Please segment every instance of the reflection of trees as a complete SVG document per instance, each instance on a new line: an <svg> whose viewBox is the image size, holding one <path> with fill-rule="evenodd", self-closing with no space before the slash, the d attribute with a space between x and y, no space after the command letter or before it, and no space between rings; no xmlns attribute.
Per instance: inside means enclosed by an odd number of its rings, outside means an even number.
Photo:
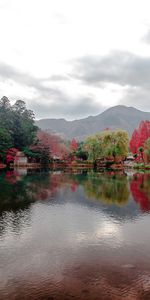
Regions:
<svg viewBox="0 0 150 300"><path fill-rule="evenodd" d="M17 172L12 171L8 171L8 172L0 174L0 236L4 232L6 227L10 226L12 231L16 232L20 232L22 225L29 223L30 217L30 204L38 200L46 200L51 198L57 191L61 184L62 175L58 176L57 174L50 175L49 173L37 173L29 174L24 176L20 176ZM64 181L64 175L63 178Z"/></svg>
<svg viewBox="0 0 150 300"><path fill-rule="evenodd" d="M125 175L105 174L99 174L92 172L88 174L76 174L52 173L38 173L28 174L21 177L21 176L16 173L12 172L8 172L0 175L0 186L4 187L0 189L0 211L9 210L18 211L16 210L28 208L31 203L37 200L48 200L53 198L60 188L70 188L71 192L75 192L78 186L83 186L84 190L88 197L103 201L109 204L113 203L118 204L122 204L127 202L129 194L127 182L127 178Z"/></svg>
<svg viewBox="0 0 150 300"><path fill-rule="evenodd" d="M1 212L5 210L13 210L24 209L28 207L30 203L34 202L37 198L38 193L42 190L47 186L48 186L49 181L49 177L45 174L38 174L22 176L22 177L17 174L18 173L12 172L8 172L0 175L0 210Z"/></svg>
<svg viewBox="0 0 150 300"><path fill-rule="evenodd" d="M91 178L91 175L86 182L84 184L84 188L86 193L88 197L103 201L104 202L108 204L117 204L121 205L127 203L129 196L128 182L127 179L126 175L117 175L99 174L100 175L94 174Z"/></svg>
<svg viewBox="0 0 150 300"><path fill-rule="evenodd" d="M138 173L133 176L130 184L130 188L134 199L136 202L140 204L140 209L141 207L142 211L150 211L150 174L138 174Z"/></svg>
<svg viewBox="0 0 150 300"><path fill-rule="evenodd" d="M8 172L0 174L0 212L7 210L11 210L16 211L20 209L24 209L28 207L32 202L39 200L47 200L53 197L58 191L60 187L65 186L72 185L72 190L75 191L76 185L74 182L68 175L66 176L62 173L56 174L58 173L52 173L52 174L44 172L40 173L36 173L36 172L22 176L20 176L17 172L9 171Z"/></svg>

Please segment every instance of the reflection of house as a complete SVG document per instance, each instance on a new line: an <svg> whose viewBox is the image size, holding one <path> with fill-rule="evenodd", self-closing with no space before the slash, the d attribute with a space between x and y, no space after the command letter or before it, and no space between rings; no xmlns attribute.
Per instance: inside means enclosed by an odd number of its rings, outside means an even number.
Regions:
<svg viewBox="0 0 150 300"><path fill-rule="evenodd" d="M14 159L14 165L18 166L22 165L26 165L28 161L27 158L23 152L19 151L16 153L16 155Z"/></svg>

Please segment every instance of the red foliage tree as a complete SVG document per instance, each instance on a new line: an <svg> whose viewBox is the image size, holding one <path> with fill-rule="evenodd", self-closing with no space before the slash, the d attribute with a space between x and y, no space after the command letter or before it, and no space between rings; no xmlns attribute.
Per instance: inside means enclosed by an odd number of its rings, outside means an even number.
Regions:
<svg viewBox="0 0 150 300"><path fill-rule="evenodd" d="M139 147L144 147L144 144L146 140L150 137L150 121L143 121L140 123L139 130L139 136L140 134L139 139Z"/></svg>
<svg viewBox="0 0 150 300"><path fill-rule="evenodd" d="M74 137L72 140L73 141L71 141L69 146L71 151L76 152L78 148L78 143Z"/></svg>
<svg viewBox="0 0 150 300"><path fill-rule="evenodd" d="M68 154L68 150L66 146L63 142L59 136L40 130L37 134L37 144L30 147L31 150L41 149L41 151L45 149L48 153L49 151L49 157L55 157L55 156L61 159L65 158Z"/></svg>
<svg viewBox="0 0 150 300"><path fill-rule="evenodd" d="M6 163L8 164L14 161L16 154L18 151L19 150L15 148L11 148L7 150L6 153Z"/></svg>
<svg viewBox="0 0 150 300"><path fill-rule="evenodd" d="M139 133L137 129L136 128L133 132L130 142L130 149L133 154L137 153L139 146Z"/></svg>
<svg viewBox="0 0 150 300"><path fill-rule="evenodd" d="M146 140L150 137L150 121L142 121L139 126L139 128L134 130L130 141L130 149L133 154L137 153L138 155L138 160L141 156L139 149L140 148L144 148L144 144Z"/></svg>

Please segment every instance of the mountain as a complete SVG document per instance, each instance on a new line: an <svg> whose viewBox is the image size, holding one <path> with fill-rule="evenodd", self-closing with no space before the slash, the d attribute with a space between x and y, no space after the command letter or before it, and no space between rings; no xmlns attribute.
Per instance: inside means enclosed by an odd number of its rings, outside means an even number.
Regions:
<svg viewBox="0 0 150 300"><path fill-rule="evenodd" d="M79 140L83 140L88 136L104 130L106 128L115 129L120 128L125 130L131 135L134 129L138 127L139 123L143 120L150 120L150 112L144 112L137 109L133 107L129 107L121 105L117 105L119 106L112 107L108 109L102 113L96 116L90 116L86 118L77 120L69 121L64 120L66 119L43 119L36 121L36 125L43 130L47 130L54 133L58 134L65 138L70 139L74 137Z"/></svg>

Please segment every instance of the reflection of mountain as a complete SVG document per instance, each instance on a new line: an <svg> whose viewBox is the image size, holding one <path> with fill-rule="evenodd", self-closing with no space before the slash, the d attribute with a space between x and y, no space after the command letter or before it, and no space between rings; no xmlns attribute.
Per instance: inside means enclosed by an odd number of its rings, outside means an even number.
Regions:
<svg viewBox="0 0 150 300"><path fill-rule="evenodd" d="M136 173L138 174L134 174L134 176L133 176L130 184L130 188L134 199L137 203L139 203L141 210L145 212L148 211L150 211L150 174L140 174Z"/></svg>

